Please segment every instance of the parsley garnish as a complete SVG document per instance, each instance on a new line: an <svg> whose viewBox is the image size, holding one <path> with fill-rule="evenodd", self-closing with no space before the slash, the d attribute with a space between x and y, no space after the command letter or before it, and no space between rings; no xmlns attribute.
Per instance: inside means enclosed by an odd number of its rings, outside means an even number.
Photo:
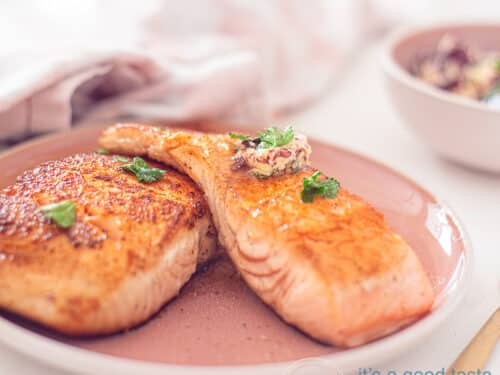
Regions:
<svg viewBox="0 0 500 375"><path fill-rule="evenodd" d="M110 153L107 149L103 148L99 148L94 151L94 152L98 154L104 155L108 155Z"/></svg>
<svg viewBox="0 0 500 375"><path fill-rule="evenodd" d="M71 201L65 201L57 203L46 205L39 208L43 215L53 221L58 225L63 228L69 228L74 224L75 220L75 204Z"/></svg>
<svg viewBox="0 0 500 375"><path fill-rule="evenodd" d="M332 178L321 180L317 180L318 176L321 175L321 172L317 171L309 178L303 178L303 189L301 193L301 198L304 203L313 203L315 195L321 196L327 198L335 198L337 195L339 190L340 184L336 179Z"/></svg>
<svg viewBox="0 0 500 375"><path fill-rule="evenodd" d="M496 63L496 69L498 74L500 74L500 60L497 60Z"/></svg>
<svg viewBox="0 0 500 375"><path fill-rule="evenodd" d="M292 141L294 137L294 133L293 128L290 126L283 131L275 127L269 128L262 132L258 132L258 138L261 140L258 147L264 149L283 146L288 144Z"/></svg>
<svg viewBox="0 0 500 375"><path fill-rule="evenodd" d="M228 134L231 138L235 139L244 140L249 140L251 137L247 135L232 133L233 132L229 132Z"/></svg>
<svg viewBox="0 0 500 375"><path fill-rule="evenodd" d="M151 183L156 181L160 179L167 172L157 168L151 168L142 158L138 157L134 157L133 163L125 165L121 167L122 170L131 172L135 174L137 178L140 182Z"/></svg>
<svg viewBox="0 0 500 375"><path fill-rule="evenodd" d="M294 132L293 127L289 126L283 131L275 127L268 128L263 132L258 132L258 137L253 139L249 135L237 134L231 132L227 134L234 139L238 139L244 141L250 141L256 144L258 149L265 149L284 146L288 144L293 140L294 136Z"/></svg>
<svg viewBox="0 0 500 375"><path fill-rule="evenodd" d="M128 158L123 156L117 155L115 155L114 158L116 161L121 162L128 162L131 160Z"/></svg>

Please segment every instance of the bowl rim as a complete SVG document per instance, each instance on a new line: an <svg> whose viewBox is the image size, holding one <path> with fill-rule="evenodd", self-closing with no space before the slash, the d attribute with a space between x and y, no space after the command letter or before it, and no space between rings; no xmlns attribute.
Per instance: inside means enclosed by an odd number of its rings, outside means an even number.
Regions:
<svg viewBox="0 0 500 375"><path fill-rule="evenodd" d="M449 22L432 22L401 27L396 29L387 36L384 41L379 56L379 64L384 72L389 76L415 90L441 101L479 111L485 113L496 114L500 114L500 108L496 108L490 107L481 102L439 89L413 76L395 60L393 52L398 45L405 40L413 36L439 30L447 31L447 29L481 27L500 29L500 22L462 21L451 21Z"/></svg>
<svg viewBox="0 0 500 375"><path fill-rule="evenodd" d="M475 263L473 245L463 223L447 202L441 199L411 178L384 163L348 148L333 144L344 152L355 155L366 161L386 169L392 173L418 187L431 196L456 226L463 244L463 255L460 262L456 267L445 290L446 297L436 302L428 314L401 330L381 339L344 352L291 361L246 365L205 366L201 365L178 365L118 357L75 347L38 334L0 316L0 345L52 368L80 374L88 373L133 375L138 373L184 375L228 375L237 373L241 375L261 374L291 373L297 363L312 360L320 361L328 369L334 371L340 368L344 371L357 371L360 361L367 361L372 365L376 365L402 354L410 348L415 347L445 322L462 301L471 285ZM21 152L35 146L44 144L48 141L60 139L70 132L80 132L91 131L96 128L103 128L108 125L98 125L71 129L53 134L42 136L24 143L0 154L0 159L17 152ZM332 145L332 143L313 139L324 145Z"/></svg>

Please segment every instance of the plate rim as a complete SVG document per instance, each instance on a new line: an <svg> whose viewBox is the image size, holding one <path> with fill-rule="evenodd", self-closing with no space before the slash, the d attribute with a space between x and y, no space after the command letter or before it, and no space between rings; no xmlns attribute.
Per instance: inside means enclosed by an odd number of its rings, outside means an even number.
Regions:
<svg viewBox="0 0 500 375"><path fill-rule="evenodd" d="M150 375L164 375L166 371L173 375L228 375L236 373L243 375L255 374L257 370L262 374L289 373L297 363L306 359L271 363L244 365L178 365L118 357L72 346L35 333L0 316L0 343L16 352L38 361L53 368L81 374L110 374L118 371L123 375L146 373ZM430 196L444 210L458 230L463 246L463 255L460 262L455 268L447 287L447 295L444 301L427 315L403 329L388 336L367 344L340 352L309 358L319 360L329 369L345 371L353 371L358 369L360 363L366 362L366 366L373 366L398 356L410 347L415 346L430 334L446 320L460 303L469 289L474 267L474 252L470 238L458 216L448 203L426 189L409 177L384 163L351 149L328 142L321 141L313 137L307 137L315 142L324 146L332 146L339 150L385 169L412 184ZM103 129L110 124L75 127L51 134L43 135L10 148L0 153L0 160L40 144L56 140L67 134Z"/></svg>

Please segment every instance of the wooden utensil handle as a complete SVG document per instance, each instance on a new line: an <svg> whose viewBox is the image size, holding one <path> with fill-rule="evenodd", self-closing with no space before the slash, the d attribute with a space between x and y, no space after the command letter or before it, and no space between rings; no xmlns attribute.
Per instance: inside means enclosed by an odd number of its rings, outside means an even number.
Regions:
<svg viewBox="0 0 500 375"><path fill-rule="evenodd" d="M497 309L472 340L446 372L446 375L451 375L460 371L476 371L483 368L485 364L496 344L500 336L500 308Z"/></svg>

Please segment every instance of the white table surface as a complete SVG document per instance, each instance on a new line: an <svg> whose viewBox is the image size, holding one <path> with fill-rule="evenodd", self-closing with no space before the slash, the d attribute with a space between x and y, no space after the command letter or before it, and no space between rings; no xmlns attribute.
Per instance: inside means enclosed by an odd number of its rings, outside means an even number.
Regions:
<svg viewBox="0 0 500 375"><path fill-rule="evenodd" d="M309 134L360 152L393 167L415 180L448 203L462 220L472 240L475 251L475 272L471 286L465 299L452 317L429 338L425 344L380 367L381 371L395 370L402 375L404 371L436 371L451 364L456 357L500 303L500 177L467 170L438 158L418 139L411 132L397 116L384 90L382 76L377 63L378 46L373 46L357 56L353 68L342 77L330 94L304 112L292 116L286 122ZM50 369L6 348L0 347L0 375L64 375L59 371ZM493 374L500 374L500 345L498 345L486 368Z"/></svg>

